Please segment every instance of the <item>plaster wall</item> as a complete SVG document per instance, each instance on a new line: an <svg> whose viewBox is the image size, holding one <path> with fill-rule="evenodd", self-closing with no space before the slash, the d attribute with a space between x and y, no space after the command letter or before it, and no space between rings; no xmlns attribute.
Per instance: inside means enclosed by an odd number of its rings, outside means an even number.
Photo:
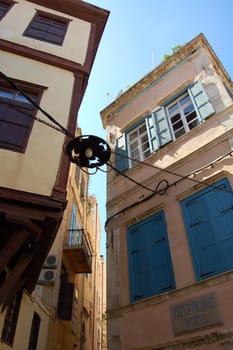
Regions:
<svg viewBox="0 0 233 350"><path fill-rule="evenodd" d="M24 154L1 149L0 150L1 167L0 180L1 186L18 190L46 195L50 195L53 187L55 183L64 141L64 135L56 130L49 127L35 120L31 132L26 150ZM28 81L45 87L40 104L41 107L62 125L66 127L69 114L74 77L71 73L51 66L4 52L1 52L2 71L6 74L10 73L10 77L24 81ZM39 110L35 116L49 123L48 119Z"/></svg>
<svg viewBox="0 0 233 350"><path fill-rule="evenodd" d="M36 50L45 52L79 63L83 65L85 61L89 40L91 28L91 24L90 23L68 15L65 15L57 11L52 10L25 0L19 0L10 10L0 23L0 34L2 39L17 43ZM68 30L67 31L62 46L23 36L24 32L34 16L37 10L43 11L47 13L56 15L69 20Z"/></svg>

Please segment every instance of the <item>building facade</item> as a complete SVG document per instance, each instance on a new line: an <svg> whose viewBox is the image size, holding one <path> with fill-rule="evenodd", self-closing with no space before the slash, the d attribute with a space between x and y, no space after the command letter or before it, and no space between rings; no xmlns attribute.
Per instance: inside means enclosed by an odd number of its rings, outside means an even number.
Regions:
<svg viewBox="0 0 233 350"><path fill-rule="evenodd" d="M112 149L112 171L107 173L107 301L108 345L110 350L128 349L141 350L198 348L202 350L213 349L233 349L233 318L231 308L231 296L233 292L233 257L232 253L233 243L233 164L232 160L233 130L233 118L232 81L203 34L200 34L123 93L100 113L106 130L108 142Z"/></svg>
<svg viewBox="0 0 233 350"><path fill-rule="evenodd" d="M8 307L0 317L0 332L1 336L0 345L2 350L38 349L36 350L78 349L95 350L106 349L106 324L104 315L106 311L106 272L105 263L100 251L101 227L97 199L88 195L88 187L89 177L87 172L72 164L70 168L67 189L67 206L60 226L54 242L43 264L35 289L31 295L25 291L12 307Z"/></svg>
<svg viewBox="0 0 233 350"><path fill-rule="evenodd" d="M53 253L53 245L60 226L64 227L62 220L67 206L67 185L70 163L64 149L75 133L79 108L85 93L92 67L109 13L107 11L79 0L56 1L0 0L0 52L1 58L0 81L0 156L1 163L0 184L0 303L2 312L0 321L1 333L1 349L46 349L50 324L57 316L56 298L59 298L60 280L60 273L57 269L62 261L63 246L59 245L60 255ZM45 287L43 291L44 304L36 304L34 312L30 307L35 294L41 295L41 288L36 287L38 280L48 279L53 283L58 283L56 288ZM48 275L44 270L49 267ZM53 304L53 313L49 308Z"/></svg>

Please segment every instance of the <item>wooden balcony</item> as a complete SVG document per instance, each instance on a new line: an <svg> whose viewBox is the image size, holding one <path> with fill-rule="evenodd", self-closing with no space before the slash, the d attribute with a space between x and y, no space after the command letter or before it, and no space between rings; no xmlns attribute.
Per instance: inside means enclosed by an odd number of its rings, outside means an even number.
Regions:
<svg viewBox="0 0 233 350"><path fill-rule="evenodd" d="M68 230L65 236L63 248L64 259L68 262L69 266L74 273L92 273L92 254L91 247L88 240L87 232L83 229L75 229L73 230Z"/></svg>

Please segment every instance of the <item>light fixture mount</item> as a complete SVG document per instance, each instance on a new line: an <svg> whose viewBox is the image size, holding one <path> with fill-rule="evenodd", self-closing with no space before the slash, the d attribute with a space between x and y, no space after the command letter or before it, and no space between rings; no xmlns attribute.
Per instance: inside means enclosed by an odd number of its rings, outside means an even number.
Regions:
<svg viewBox="0 0 233 350"><path fill-rule="evenodd" d="M76 163L79 167L93 168L97 168L105 164L109 159L111 154L111 150L109 146L106 141L99 137L92 135L82 135L71 140L66 147L66 152L71 162Z"/></svg>

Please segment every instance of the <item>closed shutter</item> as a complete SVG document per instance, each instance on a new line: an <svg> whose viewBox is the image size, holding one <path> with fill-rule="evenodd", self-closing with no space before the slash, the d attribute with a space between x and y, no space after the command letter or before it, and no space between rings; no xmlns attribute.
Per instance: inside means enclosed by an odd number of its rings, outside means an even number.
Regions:
<svg viewBox="0 0 233 350"><path fill-rule="evenodd" d="M190 86L188 90L194 104L199 113L199 115L202 120L205 119L214 113L215 113L214 108L211 102L210 101L208 96L203 87L201 82L199 81L196 82Z"/></svg>
<svg viewBox="0 0 233 350"><path fill-rule="evenodd" d="M148 297L174 288L174 281L171 262L168 242L163 212L162 212L140 223L130 227L128 230L128 249L129 255L130 287L131 301L134 301Z"/></svg>
<svg viewBox="0 0 233 350"><path fill-rule="evenodd" d="M167 116L164 108L161 108L159 109L153 113L154 115L157 131L159 142L160 147L161 147L170 142L171 140L172 142L172 136L169 125Z"/></svg>
<svg viewBox="0 0 233 350"><path fill-rule="evenodd" d="M187 200L183 201L182 206L186 227L190 243L190 247L197 279L204 279L233 268L233 258L232 254L233 248L233 198L229 184L226 180L222 180L214 184L213 188L209 187L201 191Z"/></svg>
<svg viewBox="0 0 233 350"><path fill-rule="evenodd" d="M219 188L208 193L208 200L209 210L211 214L212 218L215 235L218 241L219 247L219 252L222 258L222 262L225 270L232 269L233 267L233 211L233 195L231 191L230 187L228 183L222 183Z"/></svg>
<svg viewBox="0 0 233 350"><path fill-rule="evenodd" d="M58 318L62 320L65 320L70 321L72 318L73 301L74 297L74 284L69 282L63 282L61 284L59 296L58 309Z"/></svg>
<svg viewBox="0 0 233 350"><path fill-rule="evenodd" d="M120 171L124 171L128 169L129 167L128 155L127 148L126 140L126 136L124 133L122 136L117 139L116 138L115 157L115 165L117 170Z"/></svg>
<svg viewBox="0 0 233 350"><path fill-rule="evenodd" d="M219 266L221 263L219 259L220 258L212 226L209 220L208 206L203 196L198 197L190 200L186 202L184 208L186 216L185 215L186 220L185 221L187 230L189 234L189 239L190 239L193 261L197 279L203 279L211 276L217 273Z"/></svg>

